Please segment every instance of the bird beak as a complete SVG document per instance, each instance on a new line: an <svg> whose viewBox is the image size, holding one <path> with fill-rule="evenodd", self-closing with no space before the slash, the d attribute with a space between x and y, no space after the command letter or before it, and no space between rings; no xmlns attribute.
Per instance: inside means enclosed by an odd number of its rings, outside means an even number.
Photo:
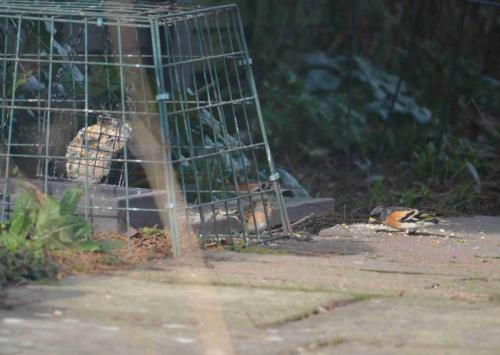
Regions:
<svg viewBox="0 0 500 355"><path fill-rule="evenodd" d="M368 223L373 224L374 224L378 223L376 219L373 217L369 217Z"/></svg>

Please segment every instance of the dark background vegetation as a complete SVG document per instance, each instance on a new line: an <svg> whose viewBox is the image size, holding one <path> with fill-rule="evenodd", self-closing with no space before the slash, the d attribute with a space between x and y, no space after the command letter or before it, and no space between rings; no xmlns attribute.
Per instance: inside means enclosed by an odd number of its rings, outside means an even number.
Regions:
<svg viewBox="0 0 500 355"><path fill-rule="evenodd" d="M308 188L312 195L333 196L350 211L364 212L377 203L402 204L434 209L446 213L478 213L499 214L500 207L500 7L463 0L418 1L398 0L236 0L241 10L246 35L254 61L258 87L273 152L277 164L289 170ZM196 0L191 3L205 5L228 4L227 0Z"/></svg>

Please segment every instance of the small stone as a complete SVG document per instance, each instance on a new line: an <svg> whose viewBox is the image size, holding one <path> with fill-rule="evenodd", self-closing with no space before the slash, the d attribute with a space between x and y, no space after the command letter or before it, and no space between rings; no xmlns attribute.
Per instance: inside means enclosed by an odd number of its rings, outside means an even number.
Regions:
<svg viewBox="0 0 500 355"><path fill-rule="evenodd" d="M58 317L63 316L63 312L59 310L54 310L53 315Z"/></svg>

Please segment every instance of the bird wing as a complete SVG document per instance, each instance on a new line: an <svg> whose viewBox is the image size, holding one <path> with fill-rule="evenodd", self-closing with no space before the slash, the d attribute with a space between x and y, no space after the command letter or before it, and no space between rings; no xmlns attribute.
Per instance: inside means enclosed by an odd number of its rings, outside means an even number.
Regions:
<svg viewBox="0 0 500 355"><path fill-rule="evenodd" d="M384 223L385 224L393 228L400 229L405 229L421 227L427 225L434 224L438 224L439 220L435 216L434 214L428 213L423 213L416 209L403 210L395 211L389 214Z"/></svg>
<svg viewBox="0 0 500 355"><path fill-rule="evenodd" d="M402 223L413 223L415 220L415 214L418 214L418 210L398 210L390 213L385 220L384 223L385 224L393 228L399 229L400 228Z"/></svg>
<svg viewBox="0 0 500 355"><path fill-rule="evenodd" d="M419 212L418 217L420 221L428 222L436 224L439 223L439 220L434 213L425 213Z"/></svg>
<svg viewBox="0 0 500 355"><path fill-rule="evenodd" d="M411 223L420 221L420 213L418 210L414 209L413 210L405 211L400 211L404 213L399 221L405 223Z"/></svg>

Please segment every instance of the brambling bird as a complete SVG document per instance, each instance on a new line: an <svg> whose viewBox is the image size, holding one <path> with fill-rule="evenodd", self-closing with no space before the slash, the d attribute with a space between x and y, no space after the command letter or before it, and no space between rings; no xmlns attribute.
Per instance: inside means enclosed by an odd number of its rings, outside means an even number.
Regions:
<svg viewBox="0 0 500 355"><path fill-rule="evenodd" d="M266 196L263 197L259 196L258 197L254 197L250 204L244 207L243 210L245 226L245 232L248 234L258 234L262 232L268 228L271 216L273 209L270 202ZM232 213L231 212L230 217L236 219L240 222L244 222L243 221L239 212L240 211L236 211Z"/></svg>
<svg viewBox="0 0 500 355"><path fill-rule="evenodd" d="M258 234L262 232L268 228L270 219L271 218L272 208L270 201L265 197L257 197L257 200L252 201L250 205L244 208L246 231L250 233L254 232Z"/></svg>
<svg viewBox="0 0 500 355"><path fill-rule="evenodd" d="M404 207L388 207L378 206L370 212L369 219L369 223L374 224L382 224L401 231L404 231L408 234L414 234L423 227L439 223L439 221L434 214L424 213L418 210Z"/></svg>

